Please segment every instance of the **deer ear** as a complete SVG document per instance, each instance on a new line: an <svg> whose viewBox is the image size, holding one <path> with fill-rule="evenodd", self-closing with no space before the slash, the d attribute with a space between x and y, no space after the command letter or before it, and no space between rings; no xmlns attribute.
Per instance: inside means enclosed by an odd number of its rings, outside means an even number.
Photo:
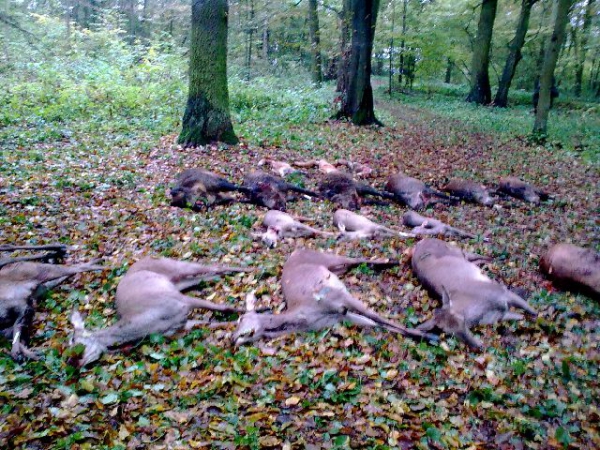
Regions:
<svg viewBox="0 0 600 450"><path fill-rule="evenodd" d="M442 301L443 307L451 308L452 307L452 303L451 298L449 292L446 288L446 287L442 285L442 290L443 292L442 297Z"/></svg>
<svg viewBox="0 0 600 450"><path fill-rule="evenodd" d="M74 309L71 315L71 322L76 332L79 332L84 330L84 324L83 319L81 315L78 311Z"/></svg>
<svg viewBox="0 0 600 450"><path fill-rule="evenodd" d="M253 311L255 310L255 306L257 299L255 295L255 291L250 291L246 296L246 309L248 312Z"/></svg>

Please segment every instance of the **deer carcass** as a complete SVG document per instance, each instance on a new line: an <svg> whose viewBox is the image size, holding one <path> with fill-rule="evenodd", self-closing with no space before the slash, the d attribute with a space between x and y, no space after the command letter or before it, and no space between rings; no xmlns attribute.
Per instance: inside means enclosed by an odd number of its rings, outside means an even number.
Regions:
<svg viewBox="0 0 600 450"><path fill-rule="evenodd" d="M270 158L265 158L258 161L258 166L262 166L268 164L273 172L277 173L279 176L284 177L292 173L304 173L293 168L289 163L281 161L274 160Z"/></svg>
<svg viewBox="0 0 600 450"><path fill-rule="evenodd" d="M350 174L335 169L325 174L319 185L318 189L322 196L344 209L353 210L360 210L361 204L361 196L369 195L387 199L392 199L393 195L379 191L364 183L356 182Z"/></svg>
<svg viewBox="0 0 600 450"><path fill-rule="evenodd" d="M443 200L450 201L454 200L449 195L438 191L428 186L423 182L416 178L410 177L402 173L397 173L390 176L387 182L385 189L392 194L395 200L407 206L412 209L420 209L430 204L435 202L431 197L438 197L442 202Z"/></svg>
<svg viewBox="0 0 600 450"><path fill-rule="evenodd" d="M412 233L419 235L444 235L450 237L470 238L472 239L476 238L476 235L455 227L446 224L437 219L425 217L413 211L407 211L403 216L403 224L409 227L412 227Z"/></svg>
<svg viewBox="0 0 600 450"><path fill-rule="evenodd" d="M89 271L102 270L103 268L91 262L70 266L41 263L26 261L20 258L15 258L12 264L7 260L3 260L3 265L0 271L0 333L6 337L12 339L11 355L16 358L22 355L34 359L36 355L27 348L31 323L35 312L35 302L45 289L53 288L75 274Z"/></svg>
<svg viewBox="0 0 600 450"><path fill-rule="evenodd" d="M365 217L345 209L339 209L334 214L333 220L334 224L341 232L340 239L346 240L361 239L368 239L382 237L399 237L404 238L415 237L414 234L400 232L376 223Z"/></svg>
<svg viewBox="0 0 600 450"><path fill-rule="evenodd" d="M279 239L286 238L311 237L315 236L334 237L334 233L319 230L302 223L303 218L295 219L287 213L276 210L270 210L265 215L263 219L263 225L267 228L266 232L259 234L262 240L268 247L272 248L276 246Z"/></svg>
<svg viewBox="0 0 600 450"><path fill-rule="evenodd" d="M227 203L233 201L233 198L226 194L227 192L240 191L248 194L248 190L242 186L238 186L211 172L197 168L184 170L178 177L176 184L170 191L172 197L171 206L184 207L199 208L221 203Z"/></svg>
<svg viewBox="0 0 600 450"><path fill-rule="evenodd" d="M505 177L500 179L498 187L498 192L535 204L539 204L541 200L548 200L549 194L542 190L523 181L516 177Z"/></svg>
<svg viewBox="0 0 600 450"><path fill-rule="evenodd" d="M424 239L415 245L412 251L412 266L414 273L428 291L442 299L442 307L436 310L433 318L420 325L418 330L429 331L437 327L448 333L454 334L475 349L481 349L484 345L471 333L470 328L476 325L492 324L502 320L523 320L523 314L510 311L510 306L515 307L535 316L536 312L525 300L509 290L503 285L487 277L476 264L487 261L485 257L464 251L437 239Z"/></svg>
<svg viewBox="0 0 600 450"><path fill-rule="evenodd" d="M493 206L494 202L487 188L481 184L473 181L461 179L452 179L441 189L446 192L447 192L453 196L461 199L465 201L480 204L486 206Z"/></svg>
<svg viewBox="0 0 600 450"><path fill-rule="evenodd" d="M352 296L338 276L353 267L363 263L380 266L391 266L390 261L357 259L301 249L293 252L284 265L282 276L282 288L287 307L285 312L278 314L258 314L254 309L254 294L247 296L247 311L241 318L237 328L232 337L236 345L257 341L263 337L273 338L283 334L321 329L341 321L346 320L356 325L370 327L380 326L391 332L417 338L433 338L431 336L418 330L410 330L380 315Z"/></svg>
<svg viewBox="0 0 600 450"><path fill-rule="evenodd" d="M600 254L591 249L587 249L566 243L562 243L551 246L543 256L540 261L540 265L541 271L558 284L570 288L581 289L595 298L600 299Z"/></svg>
<svg viewBox="0 0 600 450"><path fill-rule="evenodd" d="M271 175L261 171L252 171L245 176L243 186L249 191L249 201L254 204L276 210L285 211L288 198L286 192L291 191L313 197L319 196L311 191L292 184L275 175Z"/></svg>
<svg viewBox="0 0 600 450"><path fill-rule="evenodd" d="M188 329L197 324L206 323L199 321L188 321L188 314L192 309L201 308L215 311L232 312L241 312L237 308L227 305L217 304L183 294L182 291L197 285L202 281L232 272L248 272L246 268L178 261L172 259L147 257L132 265L119 283L116 292L116 304L119 320L113 325L99 330L91 331L85 329L82 318L78 312L74 311L71 318L74 329L71 345L83 344L85 348L78 365L83 366L96 360L109 348L118 346L128 342L139 340L153 333L172 334L184 327Z"/></svg>

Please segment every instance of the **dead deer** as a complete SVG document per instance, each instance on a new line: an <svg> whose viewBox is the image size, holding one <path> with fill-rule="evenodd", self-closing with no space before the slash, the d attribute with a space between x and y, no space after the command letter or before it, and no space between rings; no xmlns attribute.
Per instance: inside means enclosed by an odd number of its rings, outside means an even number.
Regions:
<svg viewBox="0 0 600 450"><path fill-rule="evenodd" d="M509 290L503 285L487 277L476 264L484 262L489 259L479 255L463 251L437 239L424 239L414 246L412 252L412 266L414 273L428 291L442 298L442 307L434 312L434 317L420 325L418 329L422 331L429 331L437 327L448 333L452 333L475 349L483 349L483 344L471 333L470 328L477 325L491 324L504 320L522 320L524 315L508 310L511 306L521 309L534 316L538 313L523 299Z"/></svg>
<svg viewBox="0 0 600 450"><path fill-rule="evenodd" d="M570 288L580 289L589 294L595 298L600 299L600 254L591 249L587 249L566 243L561 243L550 247L540 260L540 267L541 271L558 284Z"/></svg>
<svg viewBox="0 0 600 450"><path fill-rule="evenodd" d="M347 173L335 169L326 173L319 184L318 189L322 196L344 209L353 210L360 210L362 202L360 197L367 195L374 196L386 199L393 199L393 195L379 191L364 183L357 182ZM377 203L375 200L370 203Z"/></svg>
<svg viewBox="0 0 600 450"><path fill-rule="evenodd" d="M308 220L304 218L296 219L286 213L276 210L270 210L265 215L263 219L263 225L267 228L266 232L257 234L269 248L275 248L279 239L284 238L313 237L313 236L334 237L335 233L318 230L301 222Z"/></svg>
<svg viewBox="0 0 600 450"><path fill-rule="evenodd" d="M390 176L387 182L385 189L393 195L395 200L407 206L412 209L421 209L432 203L436 202L433 197L439 198L438 202L441 201L453 201L452 197L445 193L435 190L416 178L410 177L402 173L397 173Z"/></svg>
<svg viewBox="0 0 600 450"><path fill-rule="evenodd" d="M357 259L302 249L293 252L284 265L282 276L282 287L287 307L285 312L278 314L258 314L254 309L255 298L253 292L247 296L247 311L241 318L232 338L235 345L240 345L258 340L264 337L269 339L288 333L309 331L324 328L345 320L359 326L372 327L380 326L389 331L414 338L435 338L418 330L410 330L380 315L352 296L337 275L345 272L351 268L363 263L379 266L390 266L390 261Z"/></svg>
<svg viewBox="0 0 600 450"><path fill-rule="evenodd" d="M276 210L285 211L288 198L287 195L288 191L292 191L301 194L317 198L318 194L285 181L280 177L260 171L252 171L245 176L243 186L248 190L250 203Z"/></svg>
<svg viewBox="0 0 600 450"><path fill-rule="evenodd" d="M268 164L273 172L277 173L279 176L284 177L292 173L304 173L292 167L289 163L281 161L274 160L270 158L263 158L258 163L258 167Z"/></svg>
<svg viewBox="0 0 600 450"><path fill-rule="evenodd" d="M196 209L217 204L228 203L235 199L224 193L238 191L246 193L250 193L245 187L236 185L213 173L202 169L197 168L185 170L179 175L175 186L170 191L172 197L171 206L182 207L190 207Z"/></svg>
<svg viewBox="0 0 600 450"><path fill-rule="evenodd" d="M461 179L451 179L442 189L442 190L449 193L453 196L461 199L465 201L480 204L486 206L494 206L494 201L486 187L479 183L473 181Z"/></svg>
<svg viewBox="0 0 600 450"><path fill-rule="evenodd" d="M16 359L23 356L37 360L37 355L27 348L29 338L30 328L35 311L35 303L45 290L53 288L77 273L104 269L93 261L72 266L58 265L28 261L23 258L41 259L46 255L39 255L31 257L14 258L12 263L7 259L3 259L0 271L0 334L12 340L11 356ZM2 250L25 249L64 250L64 246L27 247L23 246L9 248L4 245Z"/></svg>
<svg viewBox="0 0 600 450"><path fill-rule="evenodd" d="M415 237L414 234L400 232L376 223L365 217L345 209L338 209L334 214L333 220L334 224L341 232L340 239L344 240L363 239L369 239L383 237L399 237L404 238Z"/></svg>
<svg viewBox="0 0 600 450"><path fill-rule="evenodd" d="M498 187L498 192L535 204L539 204L541 200L546 200L550 197L548 193L523 181L516 177L505 177L500 179Z"/></svg>
<svg viewBox="0 0 600 450"><path fill-rule="evenodd" d="M409 227L412 227L412 233L419 235L442 235L450 237L456 237L474 239L477 237L476 235L455 227L446 224L437 219L425 217L413 211L407 211L403 216L403 224ZM484 242L489 239L484 238Z"/></svg>
<svg viewBox="0 0 600 450"><path fill-rule="evenodd" d="M183 294L182 291L197 285L201 282L223 274L234 272L249 272L247 268L187 262L164 258L147 257L132 265L119 283L116 292L116 306L119 319L114 325L94 331L85 330L82 316L75 310L71 318L74 329L71 345L83 344L85 348L78 362L78 366L84 366L98 359L108 348L119 346L125 343L139 340L153 333L170 335L182 328L189 329L196 325L208 323L201 321L190 321L187 316L192 309L201 308L214 311L231 312L243 312L239 309L228 305L217 304Z"/></svg>

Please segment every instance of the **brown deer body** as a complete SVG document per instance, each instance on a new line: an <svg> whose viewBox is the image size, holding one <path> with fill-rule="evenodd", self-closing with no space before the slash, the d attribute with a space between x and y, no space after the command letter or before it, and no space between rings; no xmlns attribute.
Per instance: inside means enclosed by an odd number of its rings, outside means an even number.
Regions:
<svg viewBox="0 0 600 450"><path fill-rule="evenodd" d="M454 334L475 349L481 349L484 345L471 333L470 328L475 325L492 324L502 320L522 320L524 315L510 311L511 306L521 309L530 314L536 315L535 311L519 296L511 292L503 285L488 278L475 263L485 262L488 258L461 250L437 239L424 239L415 245L412 252L412 266L414 273L429 292L441 298L443 303L442 307L434 312L434 317L419 326L419 330L428 331L437 327L448 333Z"/></svg>
<svg viewBox="0 0 600 450"><path fill-rule="evenodd" d="M389 266L395 263L384 260L373 260L349 258L336 255L301 249L293 252L284 265L282 276L282 288L287 307L286 311L280 314L259 314L254 311L254 299L252 294L248 298L247 311L241 318L237 328L232 337L236 345L257 341L262 338L272 338L288 333L315 330L330 326L340 321L347 320L356 325L370 327L380 326L392 332L417 338L428 338L432 337L418 330L409 330L398 324L381 316L351 295L338 276L351 268L363 263L379 266Z"/></svg>
<svg viewBox="0 0 600 450"><path fill-rule="evenodd" d="M32 359L37 356L26 347L29 339L29 330L35 311L35 302L44 288L53 288L75 274L89 271L102 270L101 266L96 265L92 262L69 266L40 263L20 260L16 258L17 262L4 264L0 271L0 333L6 337L12 339L11 354L15 359L23 355Z"/></svg>
<svg viewBox="0 0 600 450"><path fill-rule="evenodd" d="M600 254L591 249L587 249L566 243L561 243L550 247L540 260L540 267L543 273L560 285L570 288L580 289L595 298L600 300Z"/></svg>
<svg viewBox="0 0 600 450"><path fill-rule="evenodd" d="M361 239L369 239L383 237L400 237L402 238L415 237L415 235L401 232L378 224L365 217L350 211L343 209L339 209L334 214L333 220L334 224L341 232L340 239L346 240Z"/></svg>
<svg viewBox="0 0 600 450"><path fill-rule="evenodd" d="M498 187L498 192L535 204L539 204L541 200L547 200L549 196L546 192L515 177L505 177L500 179Z"/></svg>
<svg viewBox="0 0 600 450"><path fill-rule="evenodd" d="M412 209L421 209L432 203L437 203L431 198L438 197L438 202L443 200L450 201L453 199L448 195L438 191L428 186L423 182L416 178L410 177L402 173L397 173L390 176L386 184L385 190L393 194L394 199L407 206Z"/></svg>
<svg viewBox="0 0 600 450"><path fill-rule="evenodd" d="M446 192L447 192L453 196L468 202L480 204L486 206L493 206L494 202L487 188L481 184L473 181L461 179L452 179L441 189Z"/></svg>
<svg viewBox="0 0 600 450"><path fill-rule="evenodd" d="M287 194L289 190L297 193L314 197L318 196L316 193L287 182L280 177L256 170L247 174L244 179L243 186L249 191L249 201L254 204L276 210L285 211L288 198Z"/></svg>
<svg viewBox="0 0 600 450"><path fill-rule="evenodd" d="M74 327L73 345L82 344L86 347L78 365L83 366L98 359L108 348L139 340L153 333L169 335L184 327L187 329L202 322L188 320L188 314L192 309L201 308L215 311L232 312L242 312L233 306L217 304L186 295L181 292L194 286L205 280L227 273L249 271L244 268L216 265L212 264L208 265L179 261L171 259L146 257L133 265L119 282L116 292L116 306L119 319L113 326L93 331L86 330L79 312L74 312L71 319Z"/></svg>

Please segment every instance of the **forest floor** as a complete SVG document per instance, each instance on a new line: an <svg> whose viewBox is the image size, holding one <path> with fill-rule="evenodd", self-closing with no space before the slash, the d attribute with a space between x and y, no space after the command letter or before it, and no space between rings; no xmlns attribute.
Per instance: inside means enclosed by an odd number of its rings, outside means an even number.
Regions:
<svg viewBox="0 0 600 450"><path fill-rule="evenodd" d="M8 357L8 342L1 344L0 367L0 448L444 448L495 449L600 448L599 305L585 296L557 291L538 271L539 256L552 243L564 241L599 249L599 168L563 152L530 145L525 140L471 131L460 121L442 117L434 111L382 100L378 103L386 128L359 128L339 121L291 125L275 138L244 138L240 145L183 149L174 144L176 135L166 136L157 145L146 135L74 133L23 146L16 139L0 157L0 242L63 242L71 246L69 263L103 257L105 272L80 275L56 289L38 306L32 343L44 358L18 365ZM413 275L403 253L414 241L393 239L341 243L332 239L288 240L272 251L250 237L265 211L249 204L232 204L197 213L169 206L168 188L183 168L202 167L238 181L265 156L288 161L316 157L343 158L371 165L376 173L365 181L381 189L388 175L399 170L439 188L448 177L459 176L493 185L502 175L516 175L555 194L555 200L537 206L502 199L494 209L470 204L437 205L424 213L488 238L457 242L459 246L494 258L485 270L492 278L530 292L529 303L541 313L537 319L474 329L487 348L477 354L451 336L442 336L440 345L419 344L382 331L340 325L318 332L290 335L256 345L233 349L228 342L232 329L199 329L170 338L154 336L105 356L91 367L80 370L68 366L64 355L71 327L67 316L74 307L87 314L86 327L103 327L115 320L114 291L121 276L134 261L148 254L249 266L256 271L208 283L197 294L215 302L242 305L246 291L256 289L260 304L280 311L284 305L279 282L283 262L295 247L306 246L354 256L403 258L401 266L377 273L359 268L343 278L350 291L382 314L413 327L430 317L439 302L427 295ZM332 230L333 205L320 201L301 200L290 205L289 213L312 218L316 227ZM381 223L400 227L403 206L365 206L361 213ZM314 188L320 175L310 172L304 186ZM270 126L249 120L244 130ZM216 317L198 312L196 318Z"/></svg>

